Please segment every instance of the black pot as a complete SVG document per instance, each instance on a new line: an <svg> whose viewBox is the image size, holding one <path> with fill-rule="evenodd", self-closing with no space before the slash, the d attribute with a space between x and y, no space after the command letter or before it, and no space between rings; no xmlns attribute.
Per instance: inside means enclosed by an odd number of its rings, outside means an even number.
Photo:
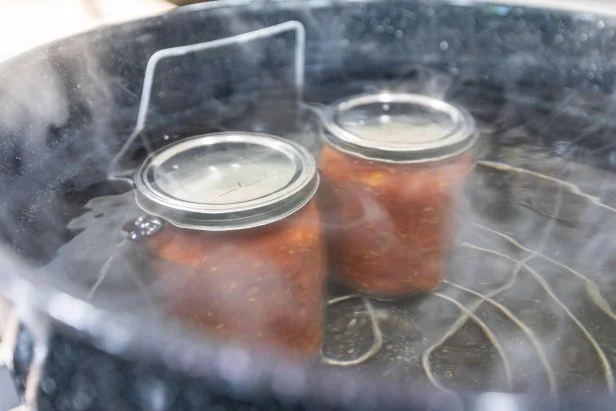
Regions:
<svg viewBox="0 0 616 411"><path fill-rule="evenodd" d="M377 360L361 368L345 369L295 362L274 354L258 354L196 334L148 309L146 298L133 298L137 285L126 286L144 256L129 248L126 261L95 297L89 293L120 234L113 225L139 211L126 205L126 184L108 181L109 166L135 128L148 60L157 50L224 38L290 21L299 21L306 31L304 101L325 104L354 93L386 88L425 92L458 102L474 113L485 136L481 158L533 170L542 165L566 183L557 190L541 182L510 180L503 168L493 170L489 181L479 179L468 188L479 193L470 199L481 213L515 225L522 214L544 219L548 200L561 196L568 205L553 216L559 229L584 224L579 234L590 242L598 231L607 230L602 245L575 259L581 247L567 242L559 251L549 247L544 251L563 264L599 264L606 275L597 281L599 291L607 292L615 267L609 253L611 225L604 206L615 198L610 178L616 159L614 101L616 82L616 19L595 14L469 2L292 0L216 2L180 8L162 16L104 28L44 46L0 66L0 224L3 292L14 303L15 321L4 337L13 347L10 361L16 385L26 401L39 410L335 409L519 409L611 409L613 382L603 380L616 363L608 320L590 310L579 322L596 340L608 363L579 358L580 369L555 366L560 388L553 393L543 377L535 381L530 374L511 386L471 382L480 377L499 379L464 362L469 383L448 392L426 383L425 376L398 368L395 359ZM144 156L143 140L156 147L185 135L234 128L285 133L301 128L301 114L288 124L288 108L263 103L296 96L292 75L295 35L286 33L280 41L164 60L157 70L145 124L121 161L122 167L134 167ZM594 180L579 181L566 165L574 163L600 171ZM410 315L429 301L419 298L376 310L396 309ZM475 340L466 349L479 365L492 351ZM115 196L111 206L99 216L100 203L85 203L99 196ZM409 335L428 340L435 337L417 327ZM497 196L482 196L482 186L496 187ZM385 335L385 349L395 343L396 332ZM434 322L449 315L446 311L431 311ZM537 149L527 156L515 151L530 145ZM565 305L578 313L571 294ZM489 394L485 392L509 390L510 394Z"/></svg>

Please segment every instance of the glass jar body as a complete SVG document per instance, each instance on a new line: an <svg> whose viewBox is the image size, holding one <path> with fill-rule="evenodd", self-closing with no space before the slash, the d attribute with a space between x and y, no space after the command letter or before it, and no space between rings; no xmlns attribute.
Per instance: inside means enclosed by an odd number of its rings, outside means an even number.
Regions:
<svg viewBox="0 0 616 411"><path fill-rule="evenodd" d="M319 196L324 219L332 275L334 279L363 293L389 299L410 295L434 289L443 282L444 262L453 239L455 199L460 187L472 168L473 157L470 151L445 160L423 163L390 163L360 158L325 145L321 152L320 165L322 180Z"/></svg>
<svg viewBox="0 0 616 411"><path fill-rule="evenodd" d="M273 347L293 356L307 358L319 353L322 344L323 286L325 275L325 250L318 209L314 198L300 210L280 221L260 227L222 232L212 232L178 228L169 224L158 234L147 240L147 246L153 257L154 269L169 309L178 317L196 326L226 338L264 347Z"/></svg>

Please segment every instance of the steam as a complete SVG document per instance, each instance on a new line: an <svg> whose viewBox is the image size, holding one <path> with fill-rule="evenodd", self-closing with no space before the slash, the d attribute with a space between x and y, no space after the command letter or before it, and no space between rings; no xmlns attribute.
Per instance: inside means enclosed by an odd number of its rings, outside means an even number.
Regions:
<svg viewBox="0 0 616 411"><path fill-rule="evenodd" d="M395 87L396 91L420 94L445 100L454 83L454 79L451 75L438 71L422 67L417 69L419 78L417 82L403 82Z"/></svg>
<svg viewBox="0 0 616 411"><path fill-rule="evenodd" d="M581 298L601 313L592 315L614 318L610 296L602 292L607 287L605 267L610 267L610 232L614 220L613 209L579 187L594 187L585 181L577 186L562 180L564 169L579 182L580 176L591 175L607 179L610 175L584 165L572 165L568 160L549 157L551 175L542 173L546 161L524 147L502 148L494 152L487 137L483 137L479 151L490 160L481 159L458 203L459 236L451 256L446 284L434 294L396 304L379 303L373 308L363 308L361 299L345 301L352 309L345 308L333 299L328 309L330 319L344 321L335 332L327 323L326 362L334 366L351 365L362 367L366 361L373 361L390 375L402 375L405 363L419 368L428 381L442 388L496 389L506 391L547 390L556 394L571 385L563 379L562 356L570 355L559 338L573 338L573 344L583 350L584 361L580 366L596 366L602 371L594 383L612 389L611 360L606 333L601 330L608 325L589 326L585 308L570 307L570 301ZM89 202L86 213L67 225L77 236L59 250L58 256L41 272L64 272L65 281L80 285L82 295L94 302L111 300L124 305L143 301L142 315L160 315L162 285L144 270L148 258L122 239L120 226L143 213L134 205L134 192L117 196L103 197ZM428 75L424 85L393 85L390 89L419 91L434 96L451 96L454 80L443 73ZM490 354L478 370L463 364L460 371L453 364L468 355L467 349L456 351L457 344L469 343L469 339ZM272 320L271 313L252 309L246 318L251 332L258 332L259 326ZM385 210L373 202L362 201L359 222L377 215L387 219ZM298 126L297 139L316 148L314 122ZM239 311L246 313L243 299L226 299L223 316ZM356 330L356 347L350 352L349 325L366 320L371 321ZM271 284L267 288L273 294L283 292L284 283ZM471 385L464 376L472 372L480 382ZM530 372L534 387L519 376ZM67 112L49 112L60 121ZM221 295L211 294L207 299L218 300ZM99 147L99 153L110 148L104 144ZM394 337L393 346L383 342ZM497 382L492 386L488 385L489 378ZM540 262L551 267L535 267ZM212 290L219 288L212 282Z"/></svg>
<svg viewBox="0 0 616 411"><path fill-rule="evenodd" d="M411 61L399 77L355 83L351 77L340 90L320 90L316 73L306 89L307 102L329 103L352 89L353 93L387 89L419 93L468 105L481 121L480 128L495 133L481 137L478 163L457 203L458 237L448 259L447 281L438 291L394 303L350 298L331 286L326 329L325 362L335 366L352 365L351 372L373 372L406 382L411 380L444 389L565 392L589 380L592 386L614 391L613 323L616 319L616 299L613 295L616 245L612 234L616 232L615 189L611 170L598 168L614 163L604 136L612 121L599 116L609 111L591 100L598 95L570 89L557 93L556 102L537 98L539 84L531 83L531 91L523 91L540 61L517 55L503 61L504 72L492 91L461 67L456 74ZM134 203L134 191L122 192L107 182L108 165L121 149L139 117L140 81L144 67L123 67L132 78L113 77L105 67L117 61L83 43L78 45L79 55L53 48L48 57L32 57L32 63L10 66L1 83L0 125L3 136L0 146L5 161L0 168L3 179L0 230L9 246L41 267L35 277L98 305L135 310L136 315L162 315L162 286L147 267L152 258L138 245L125 241L120 227L143 213ZM264 131L294 139L319 154L318 124L285 105L296 99L295 38L287 32L276 40L229 46L225 49L163 62L152 79L152 104L147 106L146 120L125 152L122 165L130 172L152 151L184 137L202 132L232 130ZM222 302L222 317L239 312L248 332L259 333L260 326L273 320L271 311L248 307L244 299L214 293L224 280L213 278L211 289L202 290L209 300ZM394 222L376 202L362 201L356 223L379 216L387 225ZM589 123L564 122L567 136L549 131L564 119L581 119L588 114ZM287 284L283 281L269 283L262 293L284 294ZM230 31L243 32L249 28L241 17L231 18ZM364 42L355 49L380 56L375 42ZM345 50L343 35L331 39L333 51ZM331 65L345 63L341 53L331 53ZM218 259L238 259L222 247ZM280 67L267 65L265 56L279 58ZM598 99L613 108L614 97ZM261 255L248 253L240 258L257 260ZM576 163L572 151L586 154ZM262 69L259 76L242 77ZM274 271L272 260L262 263ZM64 194L79 198L69 202ZM390 34L398 39L395 26Z"/></svg>
<svg viewBox="0 0 616 411"><path fill-rule="evenodd" d="M556 394L568 389L580 389L580 381L563 377L568 373L590 375L597 369L601 372L584 389L603 388L614 391L613 358L604 328L616 319L606 278L613 251L612 233L616 222L615 209L593 194L611 178L609 172L571 161L570 156L556 157L554 152L534 146L495 147L490 144L499 137L484 136L479 148L480 160L458 204L458 219L462 226L448 269L448 278L441 290L415 302L403 303L413 314L386 307L378 317L380 330L392 328L394 335L406 327L424 335L423 339L404 340L415 347L407 352L402 345L391 344L387 353L370 351L369 345L363 345L365 351L344 353L344 338L363 341L376 338L376 333L365 328L359 336L351 337L356 319L364 316L359 304L349 313L339 309L336 314L348 319L348 325L332 330L330 351L338 361L360 358L383 366L387 373L403 378L403 371L397 361L419 362L431 383L443 389L499 390L519 392L530 391L546 391ZM481 346L482 339L495 350L493 356L483 347L483 355L491 358L482 364L492 369L474 369L471 364L460 364L458 368L450 366L471 353L456 344L467 344L474 328L480 333L470 339ZM495 125L506 118L506 127L527 133L526 141L534 140L523 120L508 110L490 121ZM434 84L448 84L434 79L422 89L431 95L450 95L453 90L434 88ZM436 321L445 309L446 315L458 311L446 326L447 320ZM495 129L490 124L480 124L483 130ZM594 124L588 132L593 133L599 125ZM383 331L385 339L393 338Z"/></svg>
<svg viewBox="0 0 616 411"><path fill-rule="evenodd" d="M21 130L24 126L24 120L33 117L39 120L38 124L31 124L29 137L24 142L27 146L26 152L31 152L35 148L45 143L46 130L42 127L49 125L59 127L67 121L69 115L67 102L64 96L64 89L62 80L53 68L49 60L41 59L36 63L27 67L27 71L11 73L13 79L10 85L3 83L2 92L7 101L0 115L3 127L14 130ZM31 81L34 78L43 80L45 86L31 90Z"/></svg>

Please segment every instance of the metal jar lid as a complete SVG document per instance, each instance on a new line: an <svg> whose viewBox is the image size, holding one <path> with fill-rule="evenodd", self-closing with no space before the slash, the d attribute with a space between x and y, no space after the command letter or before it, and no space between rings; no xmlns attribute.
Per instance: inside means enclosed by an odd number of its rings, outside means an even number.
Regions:
<svg viewBox="0 0 616 411"><path fill-rule="evenodd" d="M212 231L235 230L265 225L279 220L293 213L309 202L317 190L319 179L314 158L306 149L292 142L268 135L254 133L234 132L198 136L180 141L150 155L137 172L135 178L137 204L147 213L164 218L174 225L184 228Z"/></svg>
<svg viewBox="0 0 616 411"><path fill-rule="evenodd" d="M477 133L474 119L467 111L456 105L434 98L422 95L404 93L382 92L382 93L362 95L340 101L326 108L323 115L325 131L323 136L328 143L338 149L352 155L377 161L413 163L440 160L463 152L472 147L477 137Z"/></svg>

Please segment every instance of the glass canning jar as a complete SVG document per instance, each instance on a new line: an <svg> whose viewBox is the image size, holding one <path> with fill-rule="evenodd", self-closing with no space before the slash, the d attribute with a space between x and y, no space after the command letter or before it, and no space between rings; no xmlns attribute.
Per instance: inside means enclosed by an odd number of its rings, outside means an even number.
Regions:
<svg viewBox="0 0 616 411"><path fill-rule="evenodd" d="M152 266L168 308L176 315L192 324L227 338L279 349L296 356L309 357L319 352L322 344L322 326L323 284L325 273L324 239L321 232L320 213L313 197L319 185L319 179L314 158L306 149L294 143L273 136L251 133L218 133L190 138L164 148L150 156L137 172L135 179L137 203L147 215L129 223L125 230L135 239L141 239L152 258Z"/></svg>
<svg viewBox="0 0 616 411"><path fill-rule="evenodd" d="M442 283L444 262L452 240L454 210L456 195L473 166L474 159L471 151L477 136L474 119L464 109L438 99L420 95L385 92L353 97L328 106L323 113L323 138L325 143L321 153L319 166L323 181L319 196L324 219L332 275L336 280L362 292L384 298L395 298L434 289Z"/></svg>

